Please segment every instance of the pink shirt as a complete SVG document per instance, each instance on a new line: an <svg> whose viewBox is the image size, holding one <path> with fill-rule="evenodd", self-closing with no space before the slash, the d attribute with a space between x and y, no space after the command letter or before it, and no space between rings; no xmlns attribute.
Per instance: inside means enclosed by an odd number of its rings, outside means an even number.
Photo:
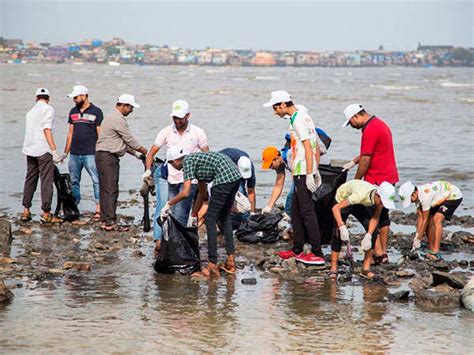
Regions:
<svg viewBox="0 0 474 355"><path fill-rule="evenodd" d="M165 146L169 148L172 146L180 146L188 153L193 153L201 151L204 148L208 146L208 141L207 136L204 130L192 124L188 124L187 129L181 134L176 130L174 123L159 132L154 142L154 145L159 148ZM175 169L168 163L168 182L171 184L183 183L183 172Z"/></svg>

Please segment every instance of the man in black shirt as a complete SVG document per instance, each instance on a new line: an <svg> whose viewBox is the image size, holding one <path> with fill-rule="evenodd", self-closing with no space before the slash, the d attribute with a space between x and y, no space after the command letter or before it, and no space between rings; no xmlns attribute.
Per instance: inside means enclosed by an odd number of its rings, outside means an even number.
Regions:
<svg viewBox="0 0 474 355"><path fill-rule="evenodd" d="M69 164L69 169L72 185L72 194L76 203L79 204L81 198L80 191L80 183L82 170L84 167L92 179L96 206L96 211L94 216L94 220L100 220L99 187L99 181L97 169L95 161L95 152L96 144L100 128L103 118L102 110L91 103L88 97L88 89L82 85L73 86L73 92L67 96L73 98L75 105L70 111L68 120L69 126L65 149L65 155L70 153Z"/></svg>

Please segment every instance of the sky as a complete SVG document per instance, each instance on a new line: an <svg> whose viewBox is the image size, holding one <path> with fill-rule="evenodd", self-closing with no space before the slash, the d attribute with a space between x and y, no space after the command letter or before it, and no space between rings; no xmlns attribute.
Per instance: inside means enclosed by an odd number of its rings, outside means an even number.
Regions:
<svg viewBox="0 0 474 355"><path fill-rule="evenodd" d="M340 50L375 49L382 44L386 50L404 50L415 49L418 43L427 44L448 44L465 47L474 47L473 1L445 0L441 1L399 0L358 1L354 0L338 1L275 1L265 0L255 1L241 0L199 1L195 0L179 1L56 0L0 0L0 36L40 42L50 42L54 44L79 41L90 38L108 40L114 37L120 37L133 44L154 44L199 49L209 47L229 49L278 50Z"/></svg>

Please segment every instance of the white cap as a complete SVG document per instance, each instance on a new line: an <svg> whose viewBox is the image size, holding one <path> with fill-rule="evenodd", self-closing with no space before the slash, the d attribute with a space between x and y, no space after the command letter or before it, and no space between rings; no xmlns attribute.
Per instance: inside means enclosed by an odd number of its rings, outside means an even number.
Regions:
<svg viewBox="0 0 474 355"><path fill-rule="evenodd" d="M175 117L183 118L190 112L189 109L189 105L186 101L182 100L176 100L172 105L172 111L170 115L170 117L176 116Z"/></svg>
<svg viewBox="0 0 474 355"><path fill-rule="evenodd" d="M346 127L349 123L352 117L361 111L364 110L363 106L359 104L350 104L345 108L344 113L346 120L343 125L342 127Z"/></svg>
<svg viewBox="0 0 474 355"><path fill-rule="evenodd" d="M38 88L36 91L36 96L43 95L47 95L49 96L50 94L48 89L46 88Z"/></svg>
<svg viewBox="0 0 474 355"><path fill-rule="evenodd" d="M400 186L399 191L399 195L401 199L402 203L402 207L405 209L409 207L411 203L411 197L412 193L415 191L415 186L409 181L406 182Z"/></svg>
<svg viewBox="0 0 474 355"><path fill-rule="evenodd" d="M298 111L299 111L306 114L308 113L308 109L304 106L300 104L296 104L298 105L295 105L295 107L297 110Z"/></svg>
<svg viewBox="0 0 474 355"><path fill-rule="evenodd" d="M243 179L248 179L251 177L252 173L252 163L250 159L247 157L243 156L239 158L237 165L238 165L238 169Z"/></svg>
<svg viewBox="0 0 474 355"><path fill-rule="evenodd" d="M126 104L128 104L134 107L134 108L138 108L141 106L136 103L133 95L127 94L123 94L117 99L117 103Z"/></svg>
<svg viewBox="0 0 474 355"><path fill-rule="evenodd" d="M388 209L395 209L395 187L391 184L387 182L382 182L382 183L377 189L377 194L380 196L383 206Z"/></svg>
<svg viewBox="0 0 474 355"><path fill-rule="evenodd" d="M282 90L272 91L270 101L264 104L263 107L270 107L277 104L285 102L289 102L293 100L292 99L291 95L286 91Z"/></svg>
<svg viewBox="0 0 474 355"><path fill-rule="evenodd" d="M80 95L86 95L90 92L89 91L85 86L81 85L77 85L73 87L73 91L68 95L68 97L73 98Z"/></svg>
<svg viewBox="0 0 474 355"><path fill-rule="evenodd" d="M178 146L172 146L167 150L166 157L167 161L171 161L179 159L187 155L187 154L182 147Z"/></svg>

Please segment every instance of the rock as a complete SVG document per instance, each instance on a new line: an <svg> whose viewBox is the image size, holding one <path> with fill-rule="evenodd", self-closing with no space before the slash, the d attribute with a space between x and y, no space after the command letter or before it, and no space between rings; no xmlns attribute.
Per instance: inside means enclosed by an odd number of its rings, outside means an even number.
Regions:
<svg viewBox="0 0 474 355"><path fill-rule="evenodd" d="M464 269L467 268L468 268L469 264L470 263L466 260L460 260L459 262L459 266Z"/></svg>
<svg viewBox="0 0 474 355"><path fill-rule="evenodd" d="M474 236L472 235L466 235L461 237L462 241L466 243L467 244L474 244Z"/></svg>
<svg viewBox="0 0 474 355"><path fill-rule="evenodd" d="M436 286L442 284L447 284L453 288L460 289L462 289L466 284L468 280L464 277L461 275L453 273L449 273L438 271L434 271L431 273L433 277L433 286Z"/></svg>
<svg viewBox="0 0 474 355"><path fill-rule="evenodd" d="M91 271L91 269L92 269L90 264L86 262L80 262L68 261L64 263L63 267L65 270L74 269L78 271Z"/></svg>
<svg viewBox="0 0 474 355"><path fill-rule="evenodd" d="M415 276L415 271L410 269L406 269L402 270L396 271L396 276L403 278L409 278Z"/></svg>
<svg viewBox="0 0 474 355"><path fill-rule="evenodd" d="M132 251L130 255L132 257L140 257L140 258L145 256L145 255L140 249L136 249Z"/></svg>
<svg viewBox="0 0 474 355"><path fill-rule="evenodd" d="M274 266L269 269L270 272L279 274L283 272L283 268L278 266Z"/></svg>
<svg viewBox="0 0 474 355"><path fill-rule="evenodd" d="M241 283L245 285L256 285L257 283L257 282L256 278L246 278L241 280Z"/></svg>
<svg viewBox="0 0 474 355"><path fill-rule="evenodd" d="M448 263L444 260L432 261L434 260L430 260L426 261L427 266L428 265L439 270L448 271L449 271L449 267Z"/></svg>
<svg viewBox="0 0 474 355"><path fill-rule="evenodd" d="M9 255L12 238L11 223L5 218L0 218L0 255Z"/></svg>
<svg viewBox="0 0 474 355"><path fill-rule="evenodd" d="M400 280L394 275L390 275L383 278L383 281L386 285L391 286L400 286L401 284Z"/></svg>
<svg viewBox="0 0 474 355"><path fill-rule="evenodd" d="M16 263L16 260L12 258L8 257L0 257L0 264L9 264Z"/></svg>
<svg viewBox="0 0 474 355"><path fill-rule="evenodd" d="M471 311L474 311L474 277L473 275L467 284L466 284L461 292L461 298L463 306Z"/></svg>
<svg viewBox="0 0 474 355"><path fill-rule="evenodd" d="M417 291L415 290L425 289L431 286L432 282L433 282L433 278L431 274L424 276L419 276L410 281L409 286L412 290Z"/></svg>
<svg viewBox="0 0 474 355"><path fill-rule="evenodd" d="M12 300L14 296L13 294L8 287L4 284L3 280L0 280L0 303L7 302L11 301Z"/></svg>
<svg viewBox="0 0 474 355"><path fill-rule="evenodd" d="M402 290L390 294L388 295L388 299L392 301L396 301L407 300L409 296L410 291L408 290Z"/></svg>
<svg viewBox="0 0 474 355"><path fill-rule="evenodd" d="M295 258L288 258L290 259L283 260L281 264L284 269L295 269L297 264Z"/></svg>
<svg viewBox="0 0 474 355"><path fill-rule="evenodd" d="M419 289L415 291L415 303L423 308L430 309L436 309L434 310L456 307L458 307L460 303L459 291L453 288L446 284L442 284L430 289Z"/></svg>
<svg viewBox="0 0 474 355"><path fill-rule="evenodd" d="M56 269L52 268L53 269L48 269L48 273L54 275L63 275L64 273L64 271L60 269Z"/></svg>

